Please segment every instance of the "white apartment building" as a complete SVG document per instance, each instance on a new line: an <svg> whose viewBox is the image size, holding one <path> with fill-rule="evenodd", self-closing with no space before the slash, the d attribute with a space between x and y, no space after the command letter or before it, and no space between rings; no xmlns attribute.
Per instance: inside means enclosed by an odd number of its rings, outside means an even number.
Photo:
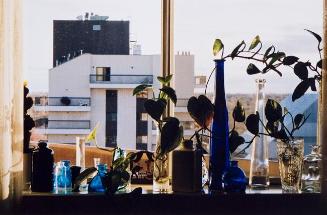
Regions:
<svg viewBox="0 0 327 215"><path fill-rule="evenodd" d="M57 66L49 70L49 90L47 98L35 98L34 111L48 111L48 122L44 128L39 128L38 132L46 134L50 143L75 143L76 136L85 136L99 123L97 134L97 143L101 146L118 146L125 149L137 149L154 150L156 133L152 118L146 114L143 107L144 98L132 96L133 89L140 84L152 84L155 90L161 87L156 77L160 74L160 55L100 55L84 54ZM193 96L196 85L204 87L203 77L196 81L194 74L194 56L185 52L175 57L175 88L178 99L177 105L174 109L175 115L183 123L186 137L194 132L194 125L187 111L187 101L189 97ZM153 93L149 91L146 96L152 98Z"/></svg>

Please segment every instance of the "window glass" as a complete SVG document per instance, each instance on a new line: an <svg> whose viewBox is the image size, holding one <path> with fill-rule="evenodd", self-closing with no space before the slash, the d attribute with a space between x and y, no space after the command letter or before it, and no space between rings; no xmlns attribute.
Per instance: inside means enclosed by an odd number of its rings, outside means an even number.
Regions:
<svg viewBox="0 0 327 215"><path fill-rule="evenodd" d="M159 75L160 67L161 37L161 0L124 0L120 1L110 0L31 0L23 6L24 21L24 75L30 90L30 94L34 99L34 106L30 112L36 123L31 140L35 143L41 140L46 140L52 144L74 144L77 137L86 137L97 125L97 144L102 147L121 147L125 149L151 149L152 129L148 129L153 120L146 114L143 104L148 97L147 91L138 96L133 96L133 89L140 84L160 85L155 77ZM57 158L65 159L64 153ZM150 99L154 93L149 91ZM95 146L93 141L90 145Z"/></svg>
<svg viewBox="0 0 327 215"><path fill-rule="evenodd" d="M253 38L258 34L263 44L262 53L271 45L276 46L276 51L284 51L287 56L292 55L297 56L305 62L310 61L314 65L319 59L319 54L317 50L317 40L304 29L308 29L322 35L322 15L323 1L285 0L271 0L267 1L255 0L222 0L218 1L212 0L204 1L188 0L175 1L175 10L174 43L176 53L182 58L190 54L194 57L194 75L199 76L195 80L195 96L204 93L205 85L203 76L208 78L215 65L213 61L214 57L212 51L213 43L216 38L221 39L224 45L224 53L226 57L243 39L246 43L248 48ZM295 88L301 81L288 66L283 68L281 77L275 72L271 71L263 75L248 75L246 70L249 63L254 63L262 70L262 64L244 59L225 60L225 88L228 108L230 113L229 120L229 128L233 128L232 111L238 99L243 104L247 115L254 113L256 101L255 95L258 90L254 79L261 78L266 79L265 90L266 98L274 99L286 106L293 107L291 96ZM296 135L305 135L305 155L310 151L310 145L316 143L317 103L317 94L309 89L305 101L300 104L296 103L297 108L289 108L295 112L310 114L306 127ZM212 98L214 94L214 75L209 82L207 95ZM237 123L236 126L239 133L246 136L245 126L241 123ZM271 144L271 158L276 158L275 144ZM186 79L181 79L176 81L181 86ZM246 152L250 154L251 148ZM316 74L311 74L312 78Z"/></svg>

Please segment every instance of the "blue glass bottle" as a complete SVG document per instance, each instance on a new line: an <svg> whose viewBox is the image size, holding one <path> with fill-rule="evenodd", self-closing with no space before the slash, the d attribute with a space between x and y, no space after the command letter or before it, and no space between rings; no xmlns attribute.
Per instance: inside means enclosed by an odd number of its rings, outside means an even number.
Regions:
<svg viewBox="0 0 327 215"><path fill-rule="evenodd" d="M58 162L55 172L55 191L59 193L67 193L71 191L72 189L72 178L70 166L70 161L68 160L65 160Z"/></svg>
<svg viewBox="0 0 327 215"><path fill-rule="evenodd" d="M102 183L102 179L105 175L107 172L107 164L98 164L97 169L98 167L98 172L96 176L92 179L88 188L88 191L91 192L105 192L105 188Z"/></svg>
<svg viewBox="0 0 327 215"><path fill-rule="evenodd" d="M240 168L238 166L238 161L231 161L231 165L228 169L223 176L224 187L224 191L228 193L245 193L247 182L246 177L244 171Z"/></svg>
<svg viewBox="0 0 327 215"><path fill-rule="evenodd" d="M224 83L224 60L215 60L216 71L215 86L215 100L214 102L215 106L215 110L213 122L212 127L212 133L210 143L210 164L209 168L210 182L209 188L210 192L221 191L223 190L222 181L222 177L225 171L228 169L230 157L228 139L229 134L228 119L228 113L226 103Z"/></svg>

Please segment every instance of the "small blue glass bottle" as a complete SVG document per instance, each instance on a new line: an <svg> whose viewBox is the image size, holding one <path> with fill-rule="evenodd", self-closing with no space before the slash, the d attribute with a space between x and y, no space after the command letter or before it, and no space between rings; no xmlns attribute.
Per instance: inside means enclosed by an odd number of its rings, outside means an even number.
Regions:
<svg viewBox="0 0 327 215"><path fill-rule="evenodd" d="M247 180L244 171L240 168L238 166L238 161L231 161L231 165L228 170L227 170L223 176L224 190L225 192L230 193L245 193L247 182Z"/></svg>
<svg viewBox="0 0 327 215"><path fill-rule="evenodd" d="M105 188L102 183L102 179L105 175L107 172L107 164L98 164L97 169L98 167L98 172L96 176L92 179L88 187L88 191L91 192L105 192Z"/></svg>
<svg viewBox="0 0 327 215"><path fill-rule="evenodd" d="M58 162L55 172L55 192L60 193L66 193L71 192L72 188L72 178L70 166L70 161L68 160L65 160Z"/></svg>
<svg viewBox="0 0 327 215"><path fill-rule="evenodd" d="M212 133L210 143L210 160L209 171L210 183L209 188L210 192L219 192L223 191L222 181L222 177L224 173L229 167L230 156L228 139L229 135L228 118L228 113L226 103L224 81L224 60L215 60L215 66L216 70L215 77L215 97L214 106L215 104L214 117L212 127Z"/></svg>

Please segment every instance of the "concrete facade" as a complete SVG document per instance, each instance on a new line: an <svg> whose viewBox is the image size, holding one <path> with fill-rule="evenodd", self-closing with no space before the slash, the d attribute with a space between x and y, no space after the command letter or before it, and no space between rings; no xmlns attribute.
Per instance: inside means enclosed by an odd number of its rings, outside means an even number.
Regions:
<svg viewBox="0 0 327 215"><path fill-rule="evenodd" d="M153 128L153 121L150 116L146 118L147 123L147 137L143 137L137 138L137 128L136 97L132 95L133 89L141 83L152 83L155 90L161 86L156 77L160 74L160 55L100 55L84 54L49 70L49 98L58 98L61 102L63 97L78 100L78 98L90 100L90 105L85 105L82 103L73 107L69 105L47 106L48 113L48 127L42 131L47 134L49 142L58 143L75 143L75 137L87 134L99 123L97 134L97 141L99 146L106 146L106 138L108 135L106 128L108 117L114 117L117 122L117 135L116 140L119 147L126 149L136 149L136 145L137 139L146 139L147 150L153 150L155 144L156 132ZM194 71L194 55L177 55L175 62L175 89L177 94L178 100L175 114L185 126L185 136L193 134L193 123L190 117L187 113L187 99L194 95L195 82ZM108 114L108 104L106 104L106 90L117 91L117 112ZM110 74L107 76L97 75L98 68L110 68ZM152 91L148 90L148 97L152 99ZM41 109L37 105L34 110Z"/></svg>

